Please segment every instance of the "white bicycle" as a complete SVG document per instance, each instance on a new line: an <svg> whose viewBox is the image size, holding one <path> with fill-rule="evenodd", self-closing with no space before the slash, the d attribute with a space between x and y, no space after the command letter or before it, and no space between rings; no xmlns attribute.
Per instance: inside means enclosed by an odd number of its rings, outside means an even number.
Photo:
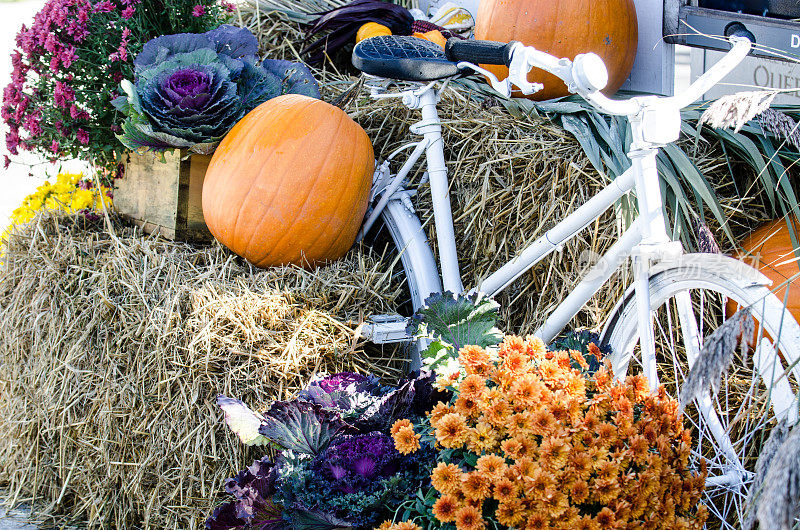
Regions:
<svg viewBox="0 0 800 530"><path fill-rule="evenodd" d="M735 366L723 377L719 392L687 405L687 421L691 424L695 454L706 459L708 468L706 503L711 513L709 527L738 528L748 509L746 501L759 451L771 427L782 418L793 424L798 420L797 394L800 371L800 327L769 288L770 280L741 262L719 254L684 254L681 244L668 238L656 162L658 149L679 139L681 109L695 101L740 63L752 47L753 35L737 22L729 26L730 52L681 95L673 97L644 96L625 100L609 99L599 92L607 83L606 67L598 56L588 52L568 61L519 43L449 40L446 49L413 37L375 37L360 42L353 51L353 65L374 78L412 82L399 91L390 92L380 82L371 87L372 98L399 98L406 107L420 110L423 118L409 129L423 138L392 153L375 171L372 205L362 230L362 236L381 218L400 252L415 311L429 295L443 291L464 292L458 263L440 123L436 108L440 93L452 77L474 72L483 73L499 93L508 96L513 85L527 95L542 87L526 80L532 67L544 69L562 78L569 88L605 113L628 116L633 134L630 169L472 289L492 297L599 217L628 192L635 193L638 217L534 333L550 343L628 257L633 259L634 280L609 317L601 333L601 341L611 347L614 372L619 378L637 370L645 373L653 389L663 383L674 397L687 373L700 354L705 338L724 321L726 301L748 307L761 325L753 355L735 360ZM413 206L414 189L407 189L406 178L424 153L433 205L438 265ZM405 318L397 315L374 315L364 333L377 343L407 341ZM509 77L501 82L477 64L503 64L509 67ZM413 150L396 173L391 174L389 162L407 148ZM419 367L419 353L415 351L412 364ZM776 347L768 337L778 338Z"/></svg>

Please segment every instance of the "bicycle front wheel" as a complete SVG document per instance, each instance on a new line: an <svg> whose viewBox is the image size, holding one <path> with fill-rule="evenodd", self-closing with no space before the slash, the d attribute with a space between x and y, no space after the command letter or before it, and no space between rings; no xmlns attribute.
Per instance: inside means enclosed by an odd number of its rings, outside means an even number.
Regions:
<svg viewBox="0 0 800 530"><path fill-rule="evenodd" d="M778 420L786 418L790 425L798 421L797 395L800 370L800 327L777 298L767 287L769 281L755 270L736 260L722 255L696 254L684 256L680 263L658 267L650 277L651 307L654 312L657 372L660 382L671 396L678 397L681 386L705 341L725 320L725 305L730 300L750 309L753 316L761 325L758 346L748 355L742 355L738 348L729 373L723 374L717 395L708 394L686 405L684 419L692 433L694 463L704 458L708 466L705 500L710 515L707 528L737 529L752 510L747 499L753 484L755 464L763 444ZM631 289L617 305L606 325L601 339L612 348L612 364L617 377L622 378L627 374L644 372L641 359L637 358L639 337L635 295ZM777 338L778 347L774 348L766 336Z"/></svg>

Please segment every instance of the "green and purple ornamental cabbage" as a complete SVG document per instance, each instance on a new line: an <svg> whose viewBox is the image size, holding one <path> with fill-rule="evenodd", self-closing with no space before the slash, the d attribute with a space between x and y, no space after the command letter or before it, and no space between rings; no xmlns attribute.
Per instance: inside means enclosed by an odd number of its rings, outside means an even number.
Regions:
<svg viewBox="0 0 800 530"><path fill-rule="evenodd" d="M427 373L407 379L397 386L382 386L377 377L350 373L315 378L294 400L274 403L265 415L255 413L238 400L219 395L217 402L224 412L226 422L245 444L277 446L281 451L273 463L266 456L225 484L226 491L235 499L218 507L205 524L209 530L246 529L271 530L325 530L337 528L371 528L428 482L435 454L429 443L423 441L421 449L409 455L402 455L396 449L388 431L395 420L422 416L439 400L447 401L449 397L433 388L433 374Z"/></svg>
<svg viewBox="0 0 800 530"><path fill-rule="evenodd" d="M248 112L265 101L282 94L295 93L320 98L319 88L309 69L300 63L266 59L259 64L256 55L259 42L248 29L224 25L205 33L165 35L148 41L134 60L135 83L123 79L121 89L126 94L115 99L112 104L127 116L118 139L129 149L161 151L185 147L196 153L210 154L229 130Z"/></svg>

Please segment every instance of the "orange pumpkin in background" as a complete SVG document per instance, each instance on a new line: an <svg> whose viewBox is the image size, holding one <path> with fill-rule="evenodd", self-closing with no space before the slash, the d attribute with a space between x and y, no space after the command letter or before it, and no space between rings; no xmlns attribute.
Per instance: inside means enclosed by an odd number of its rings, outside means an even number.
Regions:
<svg viewBox="0 0 800 530"><path fill-rule="evenodd" d="M617 91L630 74L636 54L638 39L638 22L633 0L481 0L476 18L475 39L505 42L517 40L558 57L573 59L577 54L591 52L598 54L604 61L609 73L609 83L604 93L610 95ZM569 95L566 85L557 77L540 69L533 69L528 76L528 81L544 83L544 89L529 97L538 100L544 100ZM502 80L509 74L505 66L481 65Z"/></svg>
<svg viewBox="0 0 800 530"><path fill-rule="evenodd" d="M258 267L292 264L310 266L342 257L352 246L366 211L374 167L373 147L365 131L339 108L317 99L293 94L275 97L254 109L231 129L213 155L206 174L202 194L203 215L211 233L223 244Z"/></svg>
<svg viewBox="0 0 800 530"><path fill-rule="evenodd" d="M798 322L800 322L800 278L795 279L787 285L780 286L800 271L786 220L780 219L763 224L744 238L741 242L742 250L738 257L747 264L757 269L773 282L771 288L781 302L786 301L786 307ZM726 306L726 317L732 316L738 308L738 304L730 299ZM795 233L800 238L800 224L796 219L792 221ZM788 298L786 292L788 287Z"/></svg>

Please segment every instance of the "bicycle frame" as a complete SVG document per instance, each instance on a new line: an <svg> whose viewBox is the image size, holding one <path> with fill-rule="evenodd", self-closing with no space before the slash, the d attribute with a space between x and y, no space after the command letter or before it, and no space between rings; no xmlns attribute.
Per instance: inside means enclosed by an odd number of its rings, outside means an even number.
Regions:
<svg viewBox="0 0 800 530"><path fill-rule="evenodd" d="M641 146L633 152L632 166L597 194L524 249L484 280L475 290L492 297L501 291L542 259L560 247L597 219L627 193L635 188L640 212L636 220L553 312L535 334L547 342L552 340L627 258L634 255L644 258L680 255L681 249L667 237L660 189L655 164L656 148ZM411 126L411 132L423 135L422 141L404 147L415 147L414 151L403 164L392 184L386 186L384 196L377 206L377 211L400 189L399 184L425 152L428 174L430 182L440 268L443 288L457 294L463 292L455 245L454 231L448 190L449 186L442 145L441 124L436 109L439 95L433 84L398 95L409 108L422 110L423 120ZM424 271L428 274L438 275L440 271ZM635 276L642 272L638 266L634 271ZM366 230L373 223L368 221L365 225ZM643 242L647 244L647 248L639 248ZM422 293L424 298L433 293ZM380 181L386 177L381 176L375 180Z"/></svg>
<svg viewBox="0 0 800 530"><path fill-rule="evenodd" d="M543 68L561 77L571 89L598 108L608 113L628 116L632 133L632 143L629 153L631 168L480 283L475 290L492 297L599 217L629 191L635 190L638 207L637 218L533 334L550 343L621 265L632 257L641 353L645 374L654 390L658 385L655 357L655 343L649 285L651 267L656 263L679 259L683 252L680 242L673 242L667 234L666 221L655 159L660 148L678 139L680 132L680 109L698 98L736 66L748 53L752 43L746 37L731 37L732 49L717 65L702 76L681 96L669 98L647 96L612 101L599 92L607 78L601 59L593 54L577 55L573 63L517 43L513 49L508 78L501 83L491 76L490 83L503 93L510 93L512 84L524 90L535 87L524 78L532 67ZM376 170L375 188L384 195L363 226L362 234L366 232L386 205L400 190L403 181L424 150L430 183L443 289L456 294L463 292L457 257L453 223L448 191L449 187L442 144L441 125L436 108L440 95L435 82L396 94L379 94L373 88L372 97L399 97L408 108L422 110L422 121L411 126L411 132L422 135L424 140L403 147L415 146L415 150L388 186L383 183L388 174L388 166L383 165ZM681 320L688 323L694 320L690 300L681 298L678 303ZM440 276L432 258L421 273L423 277ZM419 294L423 300L433 293L438 283L431 280L426 291ZM483 71L477 66L461 62L458 66ZM685 346L699 355L699 343Z"/></svg>

